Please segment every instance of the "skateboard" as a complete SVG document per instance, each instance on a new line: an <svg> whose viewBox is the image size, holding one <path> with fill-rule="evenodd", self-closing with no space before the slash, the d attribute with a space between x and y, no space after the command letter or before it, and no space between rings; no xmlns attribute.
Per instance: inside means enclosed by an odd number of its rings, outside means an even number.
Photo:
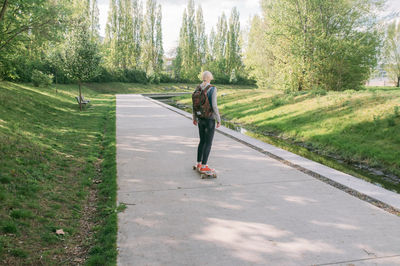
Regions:
<svg viewBox="0 0 400 266"><path fill-rule="evenodd" d="M196 166L197 165L193 166L193 170L195 170L200 173L200 175L201 179L212 178L217 178L217 173L214 171L216 170L204 172L200 172L197 168Z"/></svg>

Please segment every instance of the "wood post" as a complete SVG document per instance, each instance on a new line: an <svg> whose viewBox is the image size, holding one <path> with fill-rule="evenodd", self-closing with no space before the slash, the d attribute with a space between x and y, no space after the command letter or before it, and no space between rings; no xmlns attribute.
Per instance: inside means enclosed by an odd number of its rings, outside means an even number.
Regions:
<svg viewBox="0 0 400 266"><path fill-rule="evenodd" d="M79 101L80 111L82 111L82 101L81 86L81 82L80 81L78 82L79 86Z"/></svg>

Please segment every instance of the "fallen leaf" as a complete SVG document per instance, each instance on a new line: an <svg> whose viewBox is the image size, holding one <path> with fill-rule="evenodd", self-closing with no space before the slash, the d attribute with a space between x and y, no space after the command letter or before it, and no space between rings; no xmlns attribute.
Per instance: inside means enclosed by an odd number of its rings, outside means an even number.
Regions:
<svg viewBox="0 0 400 266"><path fill-rule="evenodd" d="M63 230L64 229L57 229L56 232L57 235L65 235L65 234Z"/></svg>

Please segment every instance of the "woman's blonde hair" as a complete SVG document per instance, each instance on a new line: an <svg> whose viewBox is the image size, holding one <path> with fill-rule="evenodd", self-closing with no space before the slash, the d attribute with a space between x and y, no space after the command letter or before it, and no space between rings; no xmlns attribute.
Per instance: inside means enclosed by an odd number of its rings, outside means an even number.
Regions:
<svg viewBox="0 0 400 266"><path fill-rule="evenodd" d="M213 80L214 79L212 73L209 71L204 71L201 76L202 81L204 81L209 78L211 80Z"/></svg>

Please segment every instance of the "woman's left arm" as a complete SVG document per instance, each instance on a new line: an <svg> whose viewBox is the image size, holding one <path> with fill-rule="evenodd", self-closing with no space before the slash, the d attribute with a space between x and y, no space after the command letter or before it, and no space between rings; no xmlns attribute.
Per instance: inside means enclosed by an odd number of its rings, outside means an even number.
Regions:
<svg viewBox="0 0 400 266"><path fill-rule="evenodd" d="M212 105L213 111L215 115L215 119L217 120L217 129L220 126L221 122L221 120L219 110L217 104L217 89L215 86L213 91L212 98Z"/></svg>

